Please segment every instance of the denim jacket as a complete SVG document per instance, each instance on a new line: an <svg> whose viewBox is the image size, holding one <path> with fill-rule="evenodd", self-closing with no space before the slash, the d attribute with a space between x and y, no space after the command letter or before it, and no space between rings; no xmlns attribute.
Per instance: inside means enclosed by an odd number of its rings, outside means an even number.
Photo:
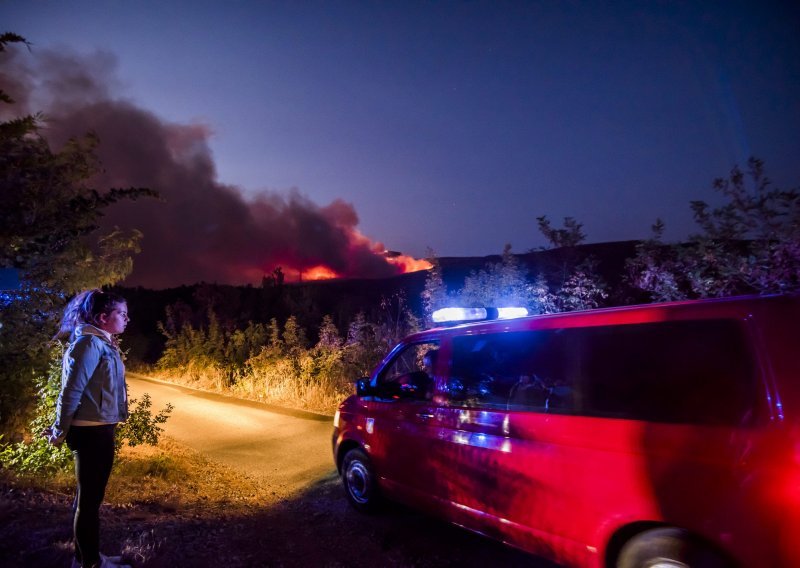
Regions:
<svg viewBox="0 0 800 568"><path fill-rule="evenodd" d="M124 422L128 416L128 405L125 378L125 369L118 349L101 330L91 325L85 324L77 326L72 341L65 351L63 360L61 388L57 401L54 431L66 433L74 419L106 423Z"/></svg>

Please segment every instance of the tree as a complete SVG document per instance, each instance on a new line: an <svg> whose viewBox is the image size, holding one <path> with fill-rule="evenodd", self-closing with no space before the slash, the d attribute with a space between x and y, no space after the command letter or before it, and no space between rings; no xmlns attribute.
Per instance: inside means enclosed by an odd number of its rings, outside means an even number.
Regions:
<svg viewBox="0 0 800 568"><path fill-rule="evenodd" d="M323 319L319 329L319 339L316 348L329 351L337 351L341 349L344 342L339 333L339 331L333 321L331 316L326 314Z"/></svg>
<svg viewBox="0 0 800 568"><path fill-rule="evenodd" d="M679 274L682 269L682 255L686 247L665 245L662 241L664 226L659 218L652 227L652 237L636 245L636 255L625 262L628 272L627 280L635 287L649 292L652 299L658 302L681 300L688 297L688 291L686 285L682 283Z"/></svg>
<svg viewBox="0 0 800 568"><path fill-rule="evenodd" d="M364 313L360 311L349 325L345 346L345 358L348 365L358 376L365 376L370 373L376 364L385 353L389 346L382 336L380 326L368 321Z"/></svg>
<svg viewBox="0 0 800 568"><path fill-rule="evenodd" d="M5 52L8 44L11 43L20 43L24 44L30 48L29 42L23 37L17 34L10 32L6 32L1 34L0 35L0 53ZM7 93L0 88L0 102L9 104L14 103L14 99ZM23 121L33 117L22 117L18 119ZM9 128L8 123L4 123L3 128Z"/></svg>
<svg viewBox="0 0 800 568"><path fill-rule="evenodd" d="M556 296L557 311L567 311L593 309L600 307L608 296L605 284L596 272L596 263L594 259L588 258L576 267L559 290Z"/></svg>
<svg viewBox="0 0 800 568"><path fill-rule="evenodd" d="M21 288L4 292L0 298L1 325L0 332L0 427L6 430L16 429L23 423L34 401L34 378L46 373L50 350L48 340L54 334L57 317L71 295L82 289L110 285L123 279L132 269L132 255L138 251L139 232L125 234L117 229L105 234L98 234L98 221L107 207L121 200L157 195L154 191L144 188L114 188L102 191L93 187L90 182L100 168L94 150L99 140L90 133L79 139L71 139L60 149L52 149L41 133L42 115L25 115L0 124L0 268L17 270ZM9 43L28 43L16 34L3 34L0 38L0 56ZM13 93L2 92L0 101L7 104L13 101Z"/></svg>
<svg viewBox="0 0 800 568"><path fill-rule="evenodd" d="M582 230L583 224L571 217L565 217L564 220L563 228L555 230L547 216L539 216L537 221L540 232L544 235L552 247L557 248L573 248L579 245L585 240L586 236Z"/></svg>
<svg viewBox="0 0 800 568"><path fill-rule="evenodd" d="M537 222L539 231L546 239L549 246L538 250L554 250L553 259L542 268L545 279L553 284L557 289L563 287L581 259L577 247L585 241L586 236L582 229L584 225L571 217L565 217L562 228L553 228L552 223L547 216L539 216Z"/></svg>
<svg viewBox="0 0 800 568"><path fill-rule="evenodd" d="M534 293L534 289L527 277L527 270L521 266L516 256L511 253L511 245L507 244L504 248L500 262L494 263L479 271L471 273L465 280L464 285L458 294L459 305L476 307L489 306L497 307L520 306L539 311Z"/></svg>
<svg viewBox="0 0 800 568"><path fill-rule="evenodd" d="M423 307L423 315L426 325L431 325L432 321L431 317L434 310L449 306L449 298L446 286L444 282L441 264L433 250L428 249L428 260L432 266L427 272L424 288L421 296Z"/></svg>
<svg viewBox="0 0 800 568"><path fill-rule="evenodd" d="M750 157L746 173L735 165L727 178L714 179L713 186L727 201L715 209L702 201L691 201L693 216L701 232L690 237L688 243L667 246L659 240L664 226L659 222L654 228L654 238L643 244L629 264L631 281L658 300L705 297L719 297L745 293L763 294L800 291L800 188L785 190L774 188L765 173L763 161Z"/></svg>
<svg viewBox="0 0 800 568"><path fill-rule="evenodd" d="M539 216L537 220L539 229L555 253L554 262L549 266L545 266L537 284L541 304L545 307L541 312L546 314L548 309L554 311L568 311L601 307L607 298L606 284L597 271L598 260L590 256L583 258L577 247L585 241L586 235L583 231L583 224L571 217L565 217L563 228L555 229L546 216ZM555 293L546 293L546 284L549 280L554 284Z"/></svg>
<svg viewBox="0 0 800 568"><path fill-rule="evenodd" d="M389 296L382 296L380 303L384 332L387 342L393 344L398 342L404 337L421 329L419 320L409 308L405 292L401 290Z"/></svg>

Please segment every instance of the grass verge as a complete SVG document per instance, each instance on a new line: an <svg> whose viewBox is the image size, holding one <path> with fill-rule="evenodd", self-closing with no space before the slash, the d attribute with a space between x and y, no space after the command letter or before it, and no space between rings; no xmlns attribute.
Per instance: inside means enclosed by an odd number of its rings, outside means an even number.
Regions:
<svg viewBox="0 0 800 568"><path fill-rule="evenodd" d="M202 566L223 553L235 557L247 551L230 550L232 541L227 535L240 523L277 501L274 493L260 486L256 480L222 465L212 462L165 436L157 447L143 446L123 449L114 467L101 511L101 551L116 554L122 552L126 560L136 566ZM21 477L0 468L0 556L6 566L68 566L72 554L71 533L71 507L74 491L74 476L67 471L52 478Z"/></svg>

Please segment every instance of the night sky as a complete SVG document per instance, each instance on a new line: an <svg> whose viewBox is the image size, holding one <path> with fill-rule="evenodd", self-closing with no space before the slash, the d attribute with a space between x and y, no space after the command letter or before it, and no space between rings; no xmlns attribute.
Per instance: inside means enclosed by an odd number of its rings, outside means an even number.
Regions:
<svg viewBox="0 0 800 568"><path fill-rule="evenodd" d="M440 256L496 255L509 242L518 253L545 244L536 227L536 216L547 215L557 224L567 215L582 221L590 242L646 238L658 216L666 223L668 240L685 238L693 229L689 200L718 201L710 184L752 155L764 160L769 176L780 188L800 186L800 5L796 2L615 2L613 7L595 2L465 2L27 1L0 1L0 22L33 43L31 51L15 46L0 62L0 79L18 103L13 112L44 110L51 119L47 134L54 144L92 128L100 137L106 184L152 186L161 191L165 202L116 206L105 223L141 228L146 236L130 284L165 286L196 281L254 282L277 265L308 270L323 264L345 276L386 275L398 270L374 252L383 247L419 257L430 247Z"/></svg>

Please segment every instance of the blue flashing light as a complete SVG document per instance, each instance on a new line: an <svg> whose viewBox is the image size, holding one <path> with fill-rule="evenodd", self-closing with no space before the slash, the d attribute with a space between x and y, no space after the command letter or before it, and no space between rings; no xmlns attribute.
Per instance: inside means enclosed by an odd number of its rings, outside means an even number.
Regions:
<svg viewBox="0 0 800 568"><path fill-rule="evenodd" d="M529 315L527 308L521 307L502 307L498 309L498 319L510 319L522 317Z"/></svg>
<svg viewBox="0 0 800 568"><path fill-rule="evenodd" d="M487 319L487 310L484 308L466 308L450 307L440 309L433 312L432 319L436 323L442 323L468 321L478 321Z"/></svg>
<svg viewBox="0 0 800 568"><path fill-rule="evenodd" d="M523 307L483 308L470 308L450 307L440 309L433 312L432 317L433 322L438 323L451 323L488 320L493 319L510 319L527 316L529 311Z"/></svg>

